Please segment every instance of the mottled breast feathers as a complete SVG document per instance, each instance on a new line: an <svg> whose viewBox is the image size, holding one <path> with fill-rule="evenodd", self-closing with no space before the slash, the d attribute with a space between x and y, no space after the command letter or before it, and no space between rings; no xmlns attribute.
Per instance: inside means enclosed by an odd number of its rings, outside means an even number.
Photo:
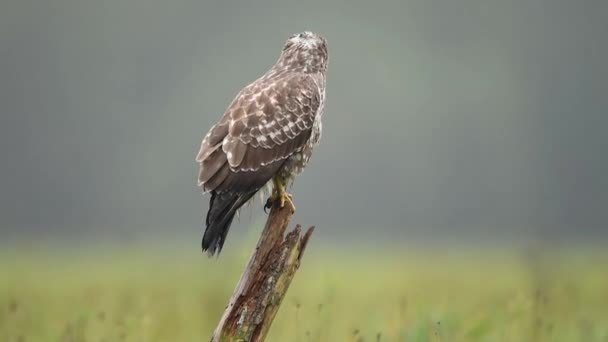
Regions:
<svg viewBox="0 0 608 342"><path fill-rule="evenodd" d="M322 94L313 75L300 73L268 75L244 88L234 99L218 123L212 127L203 140L196 160L201 164L198 182L204 191L248 191L262 187L279 169L286 159L302 150L310 137L317 113L320 107Z"/></svg>

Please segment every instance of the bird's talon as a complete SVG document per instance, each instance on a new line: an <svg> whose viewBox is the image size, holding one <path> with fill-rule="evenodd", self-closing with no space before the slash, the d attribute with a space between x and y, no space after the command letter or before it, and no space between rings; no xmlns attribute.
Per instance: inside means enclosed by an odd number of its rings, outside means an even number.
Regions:
<svg viewBox="0 0 608 342"><path fill-rule="evenodd" d="M266 202L263 208L264 212L267 214L268 214L267 210L271 209L273 204L273 200L272 197L269 197Z"/></svg>
<svg viewBox="0 0 608 342"><path fill-rule="evenodd" d="M280 198L281 209L282 208L284 208L286 201L287 203L288 201L295 212L295 205L292 198L292 195L286 192L284 192Z"/></svg>
<svg viewBox="0 0 608 342"><path fill-rule="evenodd" d="M285 200L286 195L285 197L284 195L280 197L280 207L283 208L285 204L286 198Z"/></svg>

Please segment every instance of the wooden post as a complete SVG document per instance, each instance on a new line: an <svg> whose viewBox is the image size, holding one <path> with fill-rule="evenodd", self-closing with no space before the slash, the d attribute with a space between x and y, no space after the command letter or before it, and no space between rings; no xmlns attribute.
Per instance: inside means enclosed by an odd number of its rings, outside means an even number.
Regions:
<svg viewBox="0 0 608 342"><path fill-rule="evenodd" d="M211 339L212 342L259 342L264 341L265 337L293 278L299 266L305 247L315 227L310 227L302 236L299 224L284 237L284 233L294 212L294 208L288 200L282 209L275 204L272 208L258 243L227 305L219 323L215 330Z"/></svg>

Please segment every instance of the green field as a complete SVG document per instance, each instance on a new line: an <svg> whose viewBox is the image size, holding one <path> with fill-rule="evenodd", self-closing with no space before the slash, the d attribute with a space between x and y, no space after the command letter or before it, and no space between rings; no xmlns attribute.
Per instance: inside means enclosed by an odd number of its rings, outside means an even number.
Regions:
<svg viewBox="0 0 608 342"><path fill-rule="evenodd" d="M608 251L588 248L538 251L534 248L496 247L475 248L455 247L382 248L345 246L335 249L316 247L313 242L270 331L268 341L608 341ZM195 245L181 248L151 244L106 248L99 246L75 249L41 248L34 244L14 244L2 249L0 263L0 341L207 341L221 314L248 256L251 244L239 248L235 243L218 259L210 259L201 255Z"/></svg>

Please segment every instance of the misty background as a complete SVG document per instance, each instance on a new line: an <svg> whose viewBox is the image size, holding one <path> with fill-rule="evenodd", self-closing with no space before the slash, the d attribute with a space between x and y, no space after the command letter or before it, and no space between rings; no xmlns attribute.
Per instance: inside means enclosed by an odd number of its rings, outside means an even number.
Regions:
<svg viewBox="0 0 608 342"><path fill-rule="evenodd" d="M327 37L330 57L323 136L309 164L293 188L297 210L294 222L317 225L318 240L344 236L354 239L490 239L541 237L594 239L608 236L608 82L608 2L599 0L569 1L565 0L355 1L264 1L248 2L185 0L32 1L3 0L0 7L0 237L62 238L67 236L156 237L177 236L197 247L208 202L196 186L198 167L194 160L202 138L240 89L266 71L276 59L288 35L309 29ZM231 227L230 241L265 219L260 203L242 212L240 222Z"/></svg>

